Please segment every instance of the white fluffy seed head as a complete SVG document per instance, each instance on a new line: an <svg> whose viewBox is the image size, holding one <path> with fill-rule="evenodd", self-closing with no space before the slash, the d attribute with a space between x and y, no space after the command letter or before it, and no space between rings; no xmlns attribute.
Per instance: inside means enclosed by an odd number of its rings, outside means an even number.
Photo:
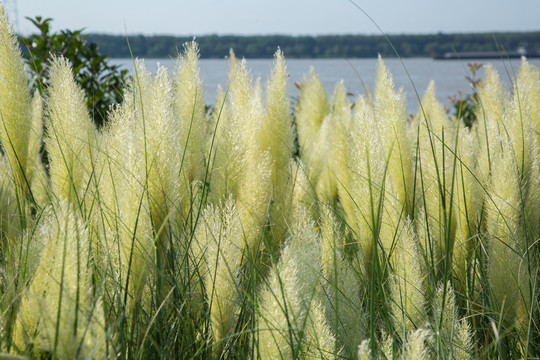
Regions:
<svg viewBox="0 0 540 360"><path fill-rule="evenodd" d="M102 135L99 142L99 154L96 168L103 172L99 176L98 188L100 199L100 212L97 220L99 224L98 229L106 229L100 239L103 252L98 254L97 260L102 262L101 269L109 269L111 273L112 283L118 282L124 287L123 291L128 293L128 311L131 313L135 305L148 311L149 298L148 291L154 267L154 249L151 219L148 203L148 198L145 194L145 174L144 159L138 155L134 141L133 126L134 113L132 108L124 105L115 108L111 111L108 124L102 131ZM128 290L124 288L129 274Z"/></svg>
<svg viewBox="0 0 540 360"><path fill-rule="evenodd" d="M404 220L400 225L400 229L397 236L397 244L391 261L393 268L393 280L391 283L392 295L392 299L391 307L396 325L399 333L410 331L418 328L426 322L425 312L424 283L421 266L421 257L418 251L418 241L414 231L413 223Z"/></svg>
<svg viewBox="0 0 540 360"><path fill-rule="evenodd" d="M322 269L320 258L320 239L313 223L305 211L299 211L290 231L291 235L281 254L277 267L273 269L266 284L261 291L259 312L257 318L259 333L258 346L261 358L288 358L292 356L292 350L300 345L307 353L316 354L316 358L323 358L335 354L335 340L321 310L321 305L319 301L319 279ZM298 337L301 333L305 334L302 338ZM290 332L294 334L291 341Z"/></svg>
<svg viewBox="0 0 540 360"><path fill-rule="evenodd" d="M474 134L474 132L464 126L460 126L455 129L459 132L459 140L456 152L457 159L456 166L456 187L457 195L456 217L457 223L456 236L453 249L453 264L454 270L458 278L464 284L468 259L470 259L472 249L474 243L472 239L478 232L478 226L480 222L483 200L485 193L479 172L478 155L478 141Z"/></svg>
<svg viewBox="0 0 540 360"><path fill-rule="evenodd" d="M416 330L409 333L404 355L403 358L409 360L417 360L430 359L431 357L429 345L431 341L432 336L432 332L428 329L421 328Z"/></svg>
<svg viewBox="0 0 540 360"><path fill-rule="evenodd" d="M503 117L508 100L508 96L504 91L497 72L492 66L487 66L484 81L482 81L478 89L478 104L476 117L478 121L474 126L474 130L478 139L479 147L479 170L482 183L487 186L489 179L489 174L492 160L491 158L494 154L496 150L496 140L501 132Z"/></svg>
<svg viewBox="0 0 540 360"><path fill-rule="evenodd" d="M346 145L347 153L345 157L348 174L341 186L340 191L343 207L348 225L359 243L362 255L366 261L370 261L374 242L374 237L378 237L376 242L382 241L383 248L388 252L393 235L387 234L391 229L385 224L391 224L392 220L388 216L393 208L398 197L394 193L394 188L392 180L387 171L387 163L381 138L372 109L361 99L357 103ZM380 232L375 231L380 227ZM379 214L379 207L382 211Z"/></svg>
<svg viewBox="0 0 540 360"><path fill-rule="evenodd" d="M406 214L412 214L414 198L413 191L413 164L411 146L408 141L407 130L407 124L406 105L403 92L395 92L392 78L388 70L385 66L381 58L379 56L379 65L377 76L375 92L374 115L381 136L385 157L388 162L388 171L393 183L399 200L406 210Z"/></svg>
<svg viewBox="0 0 540 360"><path fill-rule="evenodd" d="M523 325L530 306L530 277L528 273L529 263L527 252L529 247L523 226L525 209L523 202L523 192L518 163L513 154L512 147L505 139L500 138L497 147L498 151L493 155L490 183L485 201L486 207L486 228L489 240L488 253L488 276L496 302L496 308L505 314L504 320L508 324L513 324L516 320Z"/></svg>
<svg viewBox="0 0 540 360"><path fill-rule="evenodd" d="M309 73L304 79L300 85L300 92L295 110L295 119L296 119L300 151L303 156L308 156L313 147L309 145L322 124L323 120L330 112L330 100L318 75L312 67Z"/></svg>
<svg viewBox="0 0 540 360"><path fill-rule="evenodd" d="M173 105L174 101L173 86L165 68L159 67L156 76L150 75L146 70L143 63L139 61L136 65L137 75L132 81L129 91L126 95L126 103L134 112L133 122L134 142L135 150L139 159L143 159L145 172L145 177L142 183L146 184L152 221L156 233L165 234L169 220L174 218L178 195L178 172L182 151L177 142L179 134L178 123L174 117Z"/></svg>
<svg viewBox="0 0 540 360"><path fill-rule="evenodd" d="M35 235L43 239L44 245L40 260L33 277L22 298L18 312L13 336L14 344L22 351L32 348L39 352L48 353L55 351L57 356L64 358L73 358L77 355L92 358L104 358L107 353L107 341L103 305L100 296L94 295L92 281L92 271L88 228L77 214L78 210L66 200L47 209Z"/></svg>
<svg viewBox="0 0 540 360"><path fill-rule="evenodd" d="M174 103L177 120L179 123L179 143L184 152L183 157L182 171L188 183L200 178L204 175L204 153L205 141L207 133L207 118L205 108L205 96L199 68L199 49L195 42L184 44L184 52L178 57L178 72L176 76L174 87L174 94L175 98Z"/></svg>
<svg viewBox="0 0 540 360"><path fill-rule="evenodd" d="M68 199L74 203L83 204L83 197L92 172L93 160L96 144L96 129L89 116L86 105L84 92L75 81L71 69L67 60L61 57L53 60L50 66L50 83L47 101L47 115L46 119L47 133L46 145L49 156L51 181L54 194L61 199Z"/></svg>
<svg viewBox="0 0 540 360"><path fill-rule="evenodd" d="M210 193L210 200L216 204L232 195L235 200L238 196L242 185L242 180L246 172L245 168L248 161L249 153L255 154L259 147L258 140L260 136L260 128L263 115L261 93L258 83L254 86L252 85L251 74L244 59L240 64L231 50L228 96L226 100L224 93L218 94L216 108L221 110L224 103L223 111L217 110L220 116L214 120L218 122L215 137L215 141L212 158L212 177Z"/></svg>
<svg viewBox="0 0 540 360"><path fill-rule="evenodd" d="M251 254L255 254L260 246L259 241L270 203L272 194L271 161L270 154L253 149L247 159L246 170L246 174L243 179L238 198L238 205L245 237L245 247Z"/></svg>
<svg viewBox="0 0 540 360"><path fill-rule="evenodd" d="M0 139L2 148L12 172L19 191L21 195L29 192L30 179L29 174L34 158L29 158L28 151L32 129L31 100L29 84L15 33L8 21L6 10L0 4L0 81L1 85L0 90Z"/></svg>
<svg viewBox="0 0 540 360"><path fill-rule="evenodd" d="M287 172L290 157L291 159L294 143L294 137L287 93L287 83L288 75L284 57L282 52L278 49L275 55L274 67L266 87L266 102L264 118L260 134L261 134L260 147L263 151L269 151L271 155L272 165L272 181L275 191L282 191L286 177L282 174Z"/></svg>
<svg viewBox="0 0 540 360"><path fill-rule="evenodd" d="M207 296L210 308L210 312L213 334L216 345L218 356L232 332L236 323L240 306L241 279L240 274L244 245L244 237L240 215L233 199L230 198L218 206L210 206L204 211L202 219L199 223L197 230L196 237L200 247L206 251L204 255L206 267L205 273L206 277L205 281Z"/></svg>
<svg viewBox="0 0 540 360"><path fill-rule="evenodd" d="M354 355L362 337L365 318L361 303L361 295L362 288L358 271L345 253L344 235L336 218L329 207L325 206L321 211L321 244L323 272L322 277L322 300L329 325L335 335L338 347L343 347L343 355L348 356Z"/></svg>
<svg viewBox="0 0 540 360"><path fill-rule="evenodd" d="M427 223L429 227L431 243L438 259L444 257L446 252L451 253L455 236L457 217L458 212L455 207L457 193L456 189L458 168L459 162L456 158L456 126L448 118L442 105L436 100L434 85L431 83L423 99L423 112L419 121L419 132L417 165L418 171L416 188L423 194L417 201L423 205L427 216Z"/></svg>

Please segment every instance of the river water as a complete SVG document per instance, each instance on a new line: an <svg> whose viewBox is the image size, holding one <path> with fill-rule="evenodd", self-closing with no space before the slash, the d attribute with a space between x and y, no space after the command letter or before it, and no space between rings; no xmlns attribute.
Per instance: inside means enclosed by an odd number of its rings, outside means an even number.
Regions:
<svg viewBox="0 0 540 360"><path fill-rule="evenodd" d="M395 59L384 59L385 64L391 72L397 89L402 88L406 93L408 112L417 112L419 102L418 96L422 97L430 81L434 80L437 97L445 106L450 104L449 98L461 92L470 92L471 88L465 76L470 75L468 63L473 62L485 64L492 64L499 73L500 77L508 87L517 73L521 64L521 60L501 60L495 59L470 61L448 60L443 61L426 58L408 58L403 60ZM364 94L367 88L373 91L377 67L377 59L288 59L286 62L289 74L289 96L293 98L298 95L298 90L295 86L294 82L300 82L313 66L327 90L331 93L338 81L343 80L347 89L351 94L351 101L360 94ZM206 104L214 104L218 85L227 88L228 78L228 59L201 59L199 64L205 92ZM247 65L254 78L260 77L263 85L271 71L273 59L247 59ZM159 65L169 68L169 73L174 74L176 70L176 61L172 59L144 59L147 70L155 74ZM133 59L111 59L111 63L120 65L129 70L133 70ZM540 67L540 59L529 59L530 64ZM483 70L479 70L478 76L483 76Z"/></svg>

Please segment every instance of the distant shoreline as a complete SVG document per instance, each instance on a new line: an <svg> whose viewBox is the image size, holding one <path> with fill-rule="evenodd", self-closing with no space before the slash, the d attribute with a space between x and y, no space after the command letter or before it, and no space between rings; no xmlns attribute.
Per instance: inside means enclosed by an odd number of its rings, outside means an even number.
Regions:
<svg viewBox="0 0 540 360"><path fill-rule="evenodd" d="M287 58L372 58L381 55L386 58L399 56L404 57L439 57L447 53L480 52L495 52L503 55L524 47L529 51L540 51L540 31L527 32L452 34L443 33L423 35L388 35L395 51L384 36L376 35L345 35L299 36L273 35L261 36L211 35L197 36L201 58L223 58L229 55L229 49L233 49L238 57L255 58L271 58L279 46ZM131 53L125 35L89 34L86 41L98 44L102 52L113 58L130 58L132 51L134 57L153 58L164 58L175 57L182 48L183 44L193 40L194 36L144 35L128 35Z"/></svg>

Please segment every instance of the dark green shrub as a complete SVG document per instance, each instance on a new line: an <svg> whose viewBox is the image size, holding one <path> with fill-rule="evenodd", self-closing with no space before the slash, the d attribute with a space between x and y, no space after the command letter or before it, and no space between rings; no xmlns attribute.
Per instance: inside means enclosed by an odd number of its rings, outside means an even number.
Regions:
<svg viewBox="0 0 540 360"><path fill-rule="evenodd" d="M477 90L482 80L481 78L477 77L478 70L480 70L483 66L482 64L474 63L469 63L468 66L470 73L466 78L470 85L473 93L460 92L450 98L452 109L452 114L462 121L469 129L477 120L477 113L478 95Z"/></svg>
<svg viewBox="0 0 540 360"><path fill-rule="evenodd" d="M108 55L100 53L98 46L94 43L86 43L87 35L80 30L73 31L69 30L62 30L58 32L51 32L50 25L52 19L38 16L34 19L28 18L37 28L40 32L21 40L28 50L24 55L25 60L29 68L34 87L38 89L42 95L48 85L47 65L51 55L63 55L71 64L75 78L79 83L86 94L88 107L95 124L100 126L105 122L107 111L111 105L122 101L124 83L128 74L128 70L120 70L119 65L109 65L108 60Z"/></svg>

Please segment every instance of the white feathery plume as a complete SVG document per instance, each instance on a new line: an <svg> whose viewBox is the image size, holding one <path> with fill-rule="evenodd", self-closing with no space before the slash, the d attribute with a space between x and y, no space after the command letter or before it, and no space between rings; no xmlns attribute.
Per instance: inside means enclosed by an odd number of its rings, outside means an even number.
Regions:
<svg viewBox="0 0 540 360"><path fill-rule="evenodd" d="M99 220L103 219L103 224L97 226L99 230L102 226L105 231L101 239L104 252L99 257L104 264L103 268L108 268L112 265L113 276L124 291L128 293L127 299L128 311L132 311L134 306L140 306L148 311L149 301L148 291L151 281L145 281L153 276L154 262L154 249L151 219L148 199L145 195L145 168L144 159L140 157L135 146L133 130L135 113L129 104L132 99L126 99L126 104L111 111L107 127L104 128L100 143L100 153L97 166L103 173L98 184L100 199L100 205L102 212Z"/></svg>
<svg viewBox="0 0 540 360"><path fill-rule="evenodd" d="M86 105L84 92L75 81L71 69L67 60L61 57L54 59L50 67L50 82L47 100L47 115L46 119L47 131L46 145L49 156L50 173L53 193L60 199L67 199L80 207L84 208L86 191L89 184L93 166L93 160L96 144L96 129L90 118Z"/></svg>
<svg viewBox="0 0 540 360"><path fill-rule="evenodd" d="M309 73L305 77L300 86L300 92L295 110L295 116L297 127L300 148L300 152L303 157L305 162L308 161L304 159L310 158L309 154L313 149L312 142L322 123L324 118L330 113L330 100L318 75L312 67Z"/></svg>
<svg viewBox="0 0 540 360"><path fill-rule="evenodd" d="M354 268L353 264L346 256L344 252L344 236L334 215L329 207L325 206L321 211L321 243L323 272L322 287L322 297L328 322L336 337L336 343L343 348L344 355L352 356L354 355L362 337L362 328L364 317L360 296L362 289L360 281L359 270Z"/></svg>
<svg viewBox="0 0 540 360"><path fill-rule="evenodd" d="M32 126L31 101L30 88L23 62L21 52L17 43L17 37L13 29L9 24L6 11L3 5L0 5L0 122L0 139L2 148L12 172L17 188L17 192L22 196L29 193L31 180L30 174L34 159L30 159L28 155Z"/></svg>
<svg viewBox="0 0 540 360"><path fill-rule="evenodd" d="M178 141L182 150L180 163L181 169L179 189L180 203L178 210L177 217L181 225L186 225L192 214L197 212L196 208L200 194L201 183L205 174L205 151L208 126L208 120L205 108L205 96L199 68L199 52L198 45L194 41L185 44L183 53L178 57L177 66L178 70L174 85L174 107L176 120L178 121L179 135Z"/></svg>
<svg viewBox="0 0 540 360"><path fill-rule="evenodd" d="M295 136L291 116L287 88L288 73L283 54L279 48L274 55L274 62L271 74L266 86L266 97L263 121L261 125L260 136L260 149L270 153L272 184L273 188L272 197L273 204L270 210L270 223L274 241L280 243L285 239L287 226L293 211L291 204L292 188L291 168L289 164L292 157Z"/></svg>
<svg viewBox="0 0 540 360"><path fill-rule="evenodd" d="M421 265L421 258L418 251L418 240L415 234L413 224L409 221L403 221L400 225L397 242L391 261L394 270L392 276L391 288L392 294L391 307L393 314L396 327L398 333L404 333L421 327L426 321L425 311L424 282Z"/></svg>
<svg viewBox="0 0 540 360"><path fill-rule="evenodd" d="M320 239L305 210L299 212L291 230L291 237L287 242L281 254L277 267L272 270L267 282L260 294L259 312L257 316L258 330L258 357L264 359L272 359L291 358L295 352L302 351L318 358L329 358L336 355L335 340L323 314L319 298L320 278L322 269L320 257Z"/></svg>
<svg viewBox="0 0 540 360"><path fill-rule="evenodd" d="M371 262L374 242L380 244L385 252L389 252L392 245L401 207L393 186L392 178L387 170L387 163L384 153L384 149L372 109L363 98L359 98L356 104L346 147L348 153L345 157L348 176L344 176L340 188L340 198L348 225L359 243L362 257L367 264Z"/></svg>
<svg viewBox="0 0 540 360"><path fill-rule="evenodd" d="M103 305L100 296L94 294L92 282L92 266L90 262L88 229L78 215L78 211L67 200L47 209L44 219L35 235L44 238L44 247L39 264L28 287L22 297L13 334L13 342L17 349L23 353L30 349L36 354L50 353L61 358L87 357L92 358L105 358L108 351Z"/></svg>
<svg viewBox="0 0 540 360"><path fill-rule="evenodd" d="M521 326L526 326L531 303L530 290L529 262L527 238L524 234L524 210L519 167L511 146L505 138L498 138L497 151L492 156L492 162L490 182L486 199L486 228L488 235L488 276L496 302L495 307L502 312L505 323L510 326L516 322Z"/></svg>
<svg viewBox="0 0 540 360"><path fill-rule="evenodd" d="M451 255L454 243L458 211L456 210L458 161L455 156L456 135L454 129L454 125L450 123L442 105L438 101L435 96L434 84L431 82L422 100L422 107L423 111L417 124L419 131L417 166L419 170L416 188L423 194L421 199L419 200L424 207L426 217L422 221L426 221L429 232L430 249L422 249L428 252L434 251L436 262L442 261L446 254Z"/></svg>
<svg viewBox="0 0 540 360"><path fill-rule="evenodd" d="M430 352L429 348L427 344L431 341L432 334L430 330L422 328L416 330L409 333L405 351L405 354L403 355L403 359L412 360L416 360L431 359Z"/></svg>
<svg viewBox="0 0 540 360"><path fill-rule="evenodd" d="M384 151L385 159L388 159L388 172L392 180L396 194L403 207L405 207L407 216L412 214L414 201L413 186L413 161L411 147L408 141L407 130L406 104L403 92L395 92L392 77L388 70L379 56L379 61L374 99L374 117L381 136Z"/></svg>
<svg viewBox="0 0 540 360"><path fill-rule="evenodd" d="M154 229L156 234L169 232L167 223L174 216L178 195L178 168L181 150L177 143L179 133L178 124L174 118L173 103L174 99L172 82L167 73L166 68L160 66L154 78L148 73L142 61L138 61L136 65L137 69L137 79L132 80L131 89L132 94L126 95L133 97L133 104L135 111L135 122L134 131L136 137L135 141L139 155L145 162L146 176L148 195Z"/></svg>
<svg viewBox="0 0 540 360"><path fill-rule="evenodd" d="M207 120L205 108L205 95L199 69L199 50L196 42L185 43L183 53L179 56L177 64L178 70L175 80L174 87L174 103L179 131L179 143L184 152L183 157L182 171L188 182L192 182L196 180L200 180L204 173L204 152L205 140L207 133Z"/></svg>
<svg viewBox="0 0 540 360"><path fill-rule="evenodd" d="M197 229L196 238L199 245L204 253L206 268L206 277L205 281L207 297L209 304L212 329L218 357L223 350L228 338L232 333L238 319L238 311L240 310L241 280L240 274L243 251L244 236L239 212L233 199L230 198L218 207L210 205L205 211Z"/></svg>

